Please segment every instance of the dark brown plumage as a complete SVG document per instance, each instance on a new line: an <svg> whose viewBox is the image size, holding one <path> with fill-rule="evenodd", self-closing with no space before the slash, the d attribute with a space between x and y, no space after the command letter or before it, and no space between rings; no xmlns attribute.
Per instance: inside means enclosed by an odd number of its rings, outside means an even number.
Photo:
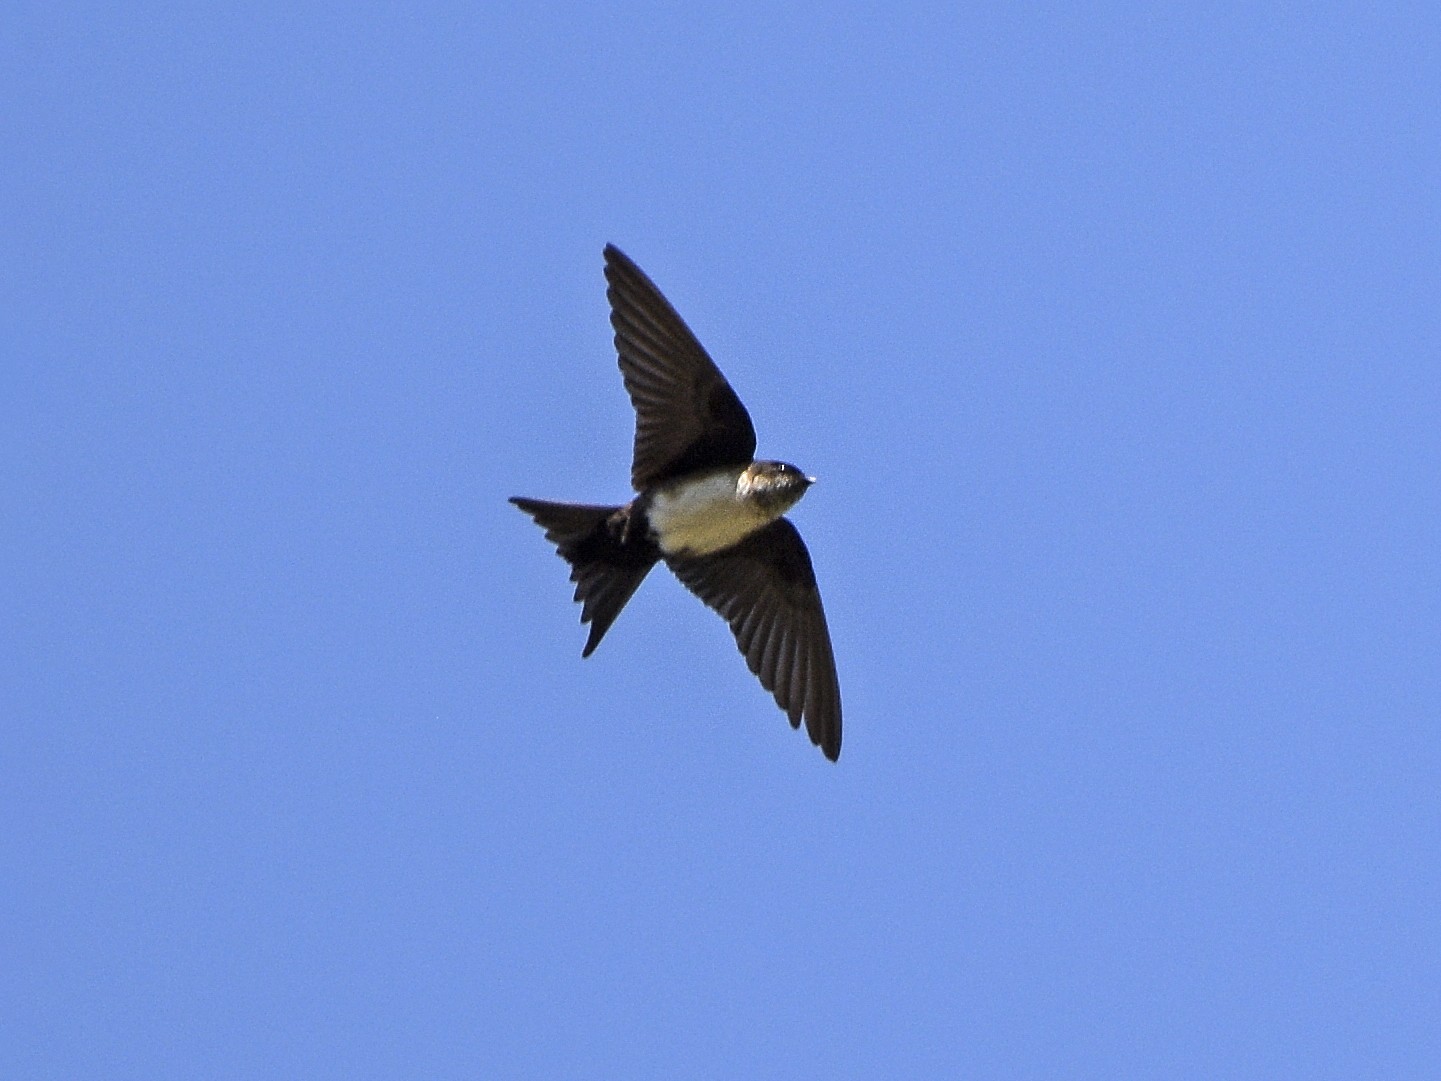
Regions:
<svg viewBox="0 0 1441 1081"><path fill-rule="evenodd" d="M619 367L637 415L631 483L639 495L624 507L568 504L517 497L510 500L539 524L570 566L582 622L591 624L583 656L590 655L653 565L662 558L685 586L727 621L750 668L797 728L804 719L808 736L834 761L841 745L841 701L830 637L810 556L796 528L780 514L801 496L812 480L785 463L753 461L757 438L749 415L729 384L678 314L641 270L613 245L605 247L605 267Z"/></svg>

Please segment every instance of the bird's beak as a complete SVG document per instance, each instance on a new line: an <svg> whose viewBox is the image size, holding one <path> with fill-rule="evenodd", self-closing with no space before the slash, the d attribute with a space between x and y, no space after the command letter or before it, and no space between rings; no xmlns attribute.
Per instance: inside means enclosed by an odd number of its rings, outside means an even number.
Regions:
<svg viewBox="0 0 1441 1081"><path fill-rule="evenodd" d="M817 478L813 476L806 476L805 479L808 485L813 484L817 482Z"/></svg>

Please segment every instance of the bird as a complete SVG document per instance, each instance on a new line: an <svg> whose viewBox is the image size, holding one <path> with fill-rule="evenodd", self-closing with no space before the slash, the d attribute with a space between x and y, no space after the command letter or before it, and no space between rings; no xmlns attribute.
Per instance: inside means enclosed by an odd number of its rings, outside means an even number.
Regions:
<svg viewBox="0 0 1441 1081"><path fill-rule="evenodd" d="M750 415L722 373L664 295L629 257L610 243L604 249L604 272L619 369L636 414L631 479L636 496L623 505L575 504L512 496L509 501L534 520L570 567L582 623L591 628L581 657L589 657L654 565L662 560L683 585L727 622L749 667L797 729L803 720L810 739L831 762L839 759L842 734L841 698L832 644L812 561L798 530L784 515L816 481L791 463L754 458L757 440Z"/></svg>

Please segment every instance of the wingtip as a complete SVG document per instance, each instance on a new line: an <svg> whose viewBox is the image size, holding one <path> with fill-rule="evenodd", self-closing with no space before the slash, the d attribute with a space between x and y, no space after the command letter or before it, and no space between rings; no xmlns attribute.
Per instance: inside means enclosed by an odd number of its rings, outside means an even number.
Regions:
<svg viewBox="0 0 1441 1081"><path fill-rule="evenodd" d="M827 759L832 762L838 761L841 749L841 733L838 726L826 726L820 730L810 730L812 741L822 752ZM812 718L807 718L808 722Z"/></svg>

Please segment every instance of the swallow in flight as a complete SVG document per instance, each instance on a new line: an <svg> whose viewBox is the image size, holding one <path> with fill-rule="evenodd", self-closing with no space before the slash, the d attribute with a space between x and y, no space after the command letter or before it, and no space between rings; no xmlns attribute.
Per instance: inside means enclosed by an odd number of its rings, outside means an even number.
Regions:
<svg viewBox="0 0 1441 1081"><path fill-rule="evenodd" d="M756 435L746 408L688 327L649 278L621 251L608 244L603 256L620 371L637 415L631 481L637 496L624 506L581 505L515 497L510 500L537 523L570 566L576 599L591 630L582 654L589 657L654 564L662 559L683 584L727 621L750 668L796 728L804 720L809 738L834 762L841 749L841 701L831 642L811 558L797 530L784 515L815 481L790 463L755 459Z"/></svg>

